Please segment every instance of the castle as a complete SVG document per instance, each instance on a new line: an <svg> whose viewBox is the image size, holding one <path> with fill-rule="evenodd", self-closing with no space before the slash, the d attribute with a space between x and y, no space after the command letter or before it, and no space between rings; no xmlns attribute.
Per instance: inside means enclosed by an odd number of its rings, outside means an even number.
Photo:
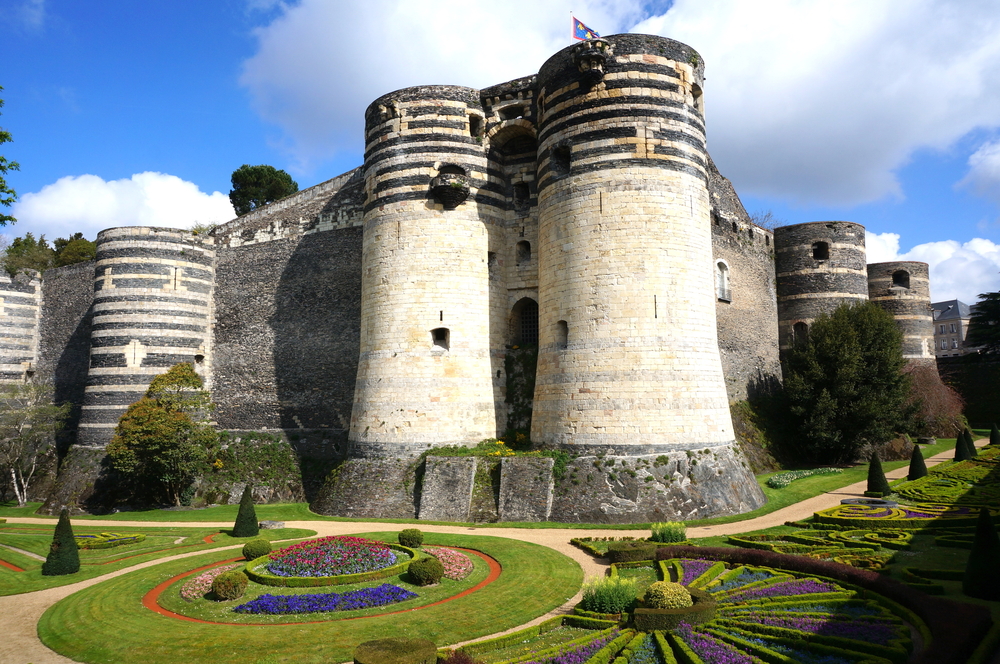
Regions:
<svg viewBox="0 0 1000 664"><path fill-rule="evenodd" d="M430 457L417 469L413 460L430 447L473 444L529 422L532 442L572 453L562 477L554 477L552 459L505 458L493 479L496 519L594 522L688 519L752 510L766 501L735 445L729 405L780 379L779 353L819 315L846 301L872 299L893 313L905 334L907 358L933 361L933 328L925 263L865 264L864 228L849 222L811 222L770 231L752 223L728 180L720 175L706 150L703 61L696 50L668 38L625 34L580 42L553 55L536 74L479 90L453 86L410 87L380 97L366 109L364 166L219 226L206 237L177 229L133 227L107 229L98 235L96 261L0 281L0 323L5 333L0 370L7 381L37 375L54 381L58 399L77 404L74 441L59 473L63 499L85 496L118 419L155 376L177 362L193 362L211 392L220 428L285 431L305 453L326 454L341 461L313 509L343 516L470 519L477 460Z"/></svg>

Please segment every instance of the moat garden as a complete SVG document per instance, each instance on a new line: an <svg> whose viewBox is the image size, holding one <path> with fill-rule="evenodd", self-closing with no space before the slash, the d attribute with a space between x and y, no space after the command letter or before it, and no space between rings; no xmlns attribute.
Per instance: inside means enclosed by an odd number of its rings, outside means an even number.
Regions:
<svg viewBox="0 0 1000 664"><path fill-rule="evenodd" d="M54 520L33 515L38 504L0 511L0 620L9 636L0 651L2 661L155 662L320 662L486 664L856 663L991 662L1000 640L1000 545L994 523L1000 512L1000 445L980 446L978 453L950 452L956 442L942 440L922 455L947 454L922 477L890 480L887 495L839 499L827 494L827 505L808 514L794 514L795 505L864 480L868 467L758 475L770 505L747 515L683 524L639 524L613 527L572 524L437 524L425 522L362 522L314 515L303 505L255 505L256 518L285 522L289 527L262 529L252 537L234 537L235 505L192 511L161 510L72 519L80 570L70 574L41 574L53 540Z"/></svg>

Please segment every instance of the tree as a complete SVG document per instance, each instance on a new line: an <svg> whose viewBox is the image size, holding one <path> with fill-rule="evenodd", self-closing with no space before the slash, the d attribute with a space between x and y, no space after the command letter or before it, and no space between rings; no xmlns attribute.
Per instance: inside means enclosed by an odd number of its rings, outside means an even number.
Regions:
<svg viewBox="0 0 1000 664"><path fill-rule="evenodd" d="M14 171L19 170L19 163L15 161L11 161L0 154L0 206L9 207L17 200L17 195L14 189L9 187L4 177L8 171ZM0 128L0 145L8 142L12 142L12 137L10 133ZM0 213L0 226L16 222L16 219L12 216ZM4 105L4 100L0 99L0 107ZM0 86L0 92L4 89Z"/></svg>
<svg viewBox="0 0 1000 664"><path fill-rule="evenodd" d="M965 428L963 432L966 448L969 454L970 458L974 458L978 456L978 451L975 445L973 436L971 432L968 428Z"/></svg>
<svg viewBox="0 0 1000 664"><path fill-rule="evenodd" d="M55 254L54 267L61 267L92 260L96 257L96 242L86 240L81 232L77 232L69 238L57 238L54 243Z"/></svg>
<svg viewBox="0 0 1000 664"><path fill-rule="evenodd" d="M113 468L129 477L139 489L159 498L164 496L177 505L181 505L181 495L201 470L206 468L218 442L218 434L208 423L207 415L211 410L211 402L200 378L188 362L173 366L168 372L153 379L144 397L130 406L120 419L107 450Z"/></svg>
<svg viewBox="0 0 1000 664"><path fill-rule="evenodd" d="M992 355L1000 354L1000 292L991 292L979 294L979 300L972 311L966 341L967 346L980 347L980 353Z"/></svg>
<svg viewBox="0 0 1000 664"><path fill-rule="evenodd" d="M969 555L963 579L963 591L967 596L990 600L1000 600L1000 539L992 521L989 509L982 506L978 519L972 549Z"/></svg>
<svg viewBox="0 0 1000 664"><path fill-rule="evenodd" d="M249 484L245 486L241 499L239 509L232 533L232 537L256 537L259 533L259 526L256 515L251 488Z"/></svg>
<svg viewBox="0 0 1000 664"><path fill-rule="evenodd" d="M892 492L882 467L877 452L872 452L870 459L867 480L867 489L866 493L878 493L884 496Z"/></svg>
<svg viewBox="0 0 1000 664"><path fill-rule="evenodd" d="M51 576L71 574L78 572L80 568L79 552L70 521L68 511L64 508L61 512L54 534L50 549L41 570L42 575Z"/></svg>
<svg viewBox="0 0 1000 664"><path fill-rule="evenodd" d="M22 237L15 238L7 248L3 260L3 267L10 276L15 276L21 269L32 269L41 272L53 266L55 259L55 252L49 245L43 234L37 239L29 232Z"/></svg>
<svg viewBox="0 0 1000 664"><path fill-rule="evenodd" d="M54 448L54 436L63 424L70 408L70 404L58 405L53 404L53 390L52 385L30 381L25 383L12 383L0 385L0 465L5 477L9 476L19 507L27 503L30 484L41 462Z"/></svg>
<svg viewBox="0 0 1000 664"><path fill-rule="evenodd" d="M260 165L252 166L245 164L231 174L232 189L229 196L237 215L243 215L257 208L290 195L298 191L298 185L288 173L268 165Z"/></svg>
<svg viewBox="0 0 1000 664"><path fill-rule="evenodd" d="M914 445L908 471L907 480L912 481L928 475L926 464L919 446Z"/></svg>
<svg viewBox="0 0 1000 664"><path fill-rule="evenodd" d="M839 306L831 315L822 315L814 321L806 339L787 351L783 360L784 386L782 395L797 442L797 451L810 462L833 463L854 461L865 444L876 445L892 438L897 431L905 429L915 410L915 406L906 404L910 394L909 377L903 373L902 336L891 315L873 303L863 303Z"/></svg>

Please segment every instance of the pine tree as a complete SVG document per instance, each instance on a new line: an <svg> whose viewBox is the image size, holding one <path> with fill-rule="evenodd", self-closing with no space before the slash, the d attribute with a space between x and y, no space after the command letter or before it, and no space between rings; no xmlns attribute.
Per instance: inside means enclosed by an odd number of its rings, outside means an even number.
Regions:
<svg viewBox="0 0 1000 664"><path fill-rule="evenodd" d="M63 509L60 514L59 520L56 526L49 553L42 567L41 575L52 576L71 574L78 572L80 568L80 564L78 546L74 537L67 509Z"/></svg>
<svg viewBox="0 0 1000 664"><path fill-rule="evenodd" d="M989 600L1000 600L1000 550L1000 539L993 524L988 507L983 507L980 512L972 549L969 556L963 580L963 591L967 596Z"/></svg>
<svg viewBox="0 0 1000 664"><path fill-rule="evenodd" d="M259 528L253 500L252 491L249 484L245 488L241 498L238 514L233 529L232 536L240 538L257 536L259 533Z"/></svg>
<svg viewBox="0 0 1000 664"><path fill-rule="evenodd" d="M967 427L965 430L965 435L967 448L970 455L970 458L974 458L978 456L978 452L974 442L974 438L970 430Z"/></svg>
<svg viewBox="0 0 1000 664"><path fill-rule="evenodd" d="M890 494L891 490L881 465L877 452L873 452L869 463L867 491L874 493L880 493L884 496Z"/></svg>
<svg viewBox="0 0 1000 664"><path fill-rule="evenodd" d="M959 433L956 441L954 459L957 462L971 459L972 457L969 452L968 447L965 441L965 431Z"/></svg>
<svg viewBox="0 0 1000 664"><path fill-rule="evenodd" d="M925 462L919 447L914 445L911 457L907 478L909 482L924 477L928 474Z"/></svg>
<svg viewBox="0 0 1000 664"><path fill-rule="evenodd" d="M989 445L1000 445L1000 430L995 423L993 423L990 435L990 441Z"/></svg>

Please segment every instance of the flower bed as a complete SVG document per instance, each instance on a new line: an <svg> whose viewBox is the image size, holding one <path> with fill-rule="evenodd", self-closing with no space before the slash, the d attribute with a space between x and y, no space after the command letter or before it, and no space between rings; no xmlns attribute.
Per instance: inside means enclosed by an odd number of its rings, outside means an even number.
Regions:
<svg viewBox="0 0 1000 664"><path fill-rule="evenodd" d="M771 488L778 489L786 487L793 481L807 477L816 475L820 475L842 473L844 469L829 467L810 469L782 472L771 476L765 483Z"/></svg>
<svg viewBox="0 0 1000 664"><path fill-rule="evenodd" d="M250 561L245 566L245 572L252 581L268 586L307 587L360 583L376 580L403 573L417 554L414 550L395 544L389 544L361 538L332 536L299 543Z"/></svg>
<svg viewBox="0 0 1000 664"><path fill-rule="evenodd" d="M187 601L191 601L202 598L211 590L212 583L216 577L225 572L242 567L243 563L235 563L210 569L195 577L187 581L182 587L180 591L181 597Z"/></svg>
<svg viewBox="0 0 1000 664"><path fill-rule="evenodd" d="M461 580L467 577L474 569L473 562L464 554L453 549L438 547L429 547L423 547L423 551L439 559L444 567L444 577L453 580Z"/></svg>
<svg viewBox="0 0 1000 664"><path fill-rule="evenodd" d="M397 603L416 598L417 594L391 584L383 584L376 587L357 590L344 593L332 593L285 595L264 594L251 601L233 608L234 612L241 613L275 615L357 610Z"/></svg>
<svg viewBox="0 0 1000 664"><path fill-rule="evenodd" d="M950 527L958 525L974 525L978 516L978 509L968 506L959 506L944 504L901 505L897 507L884 507L865 505L840 505L816 512L814 518L816 522L850 528L862 528L874 530L891 529L917 529L937 527ZM1000 514L1000 509L991 508L991 513L995 516Z"/></svg>
<svg viewBox="0 0 1000 664"><path fill-rule="evenodd" d="M146 539L146 534L131 534L127 535L123 534L108 532L95 534L74 535L74 538L79 549L84 549L88 550L112 548L140 542Z"/></svg>

